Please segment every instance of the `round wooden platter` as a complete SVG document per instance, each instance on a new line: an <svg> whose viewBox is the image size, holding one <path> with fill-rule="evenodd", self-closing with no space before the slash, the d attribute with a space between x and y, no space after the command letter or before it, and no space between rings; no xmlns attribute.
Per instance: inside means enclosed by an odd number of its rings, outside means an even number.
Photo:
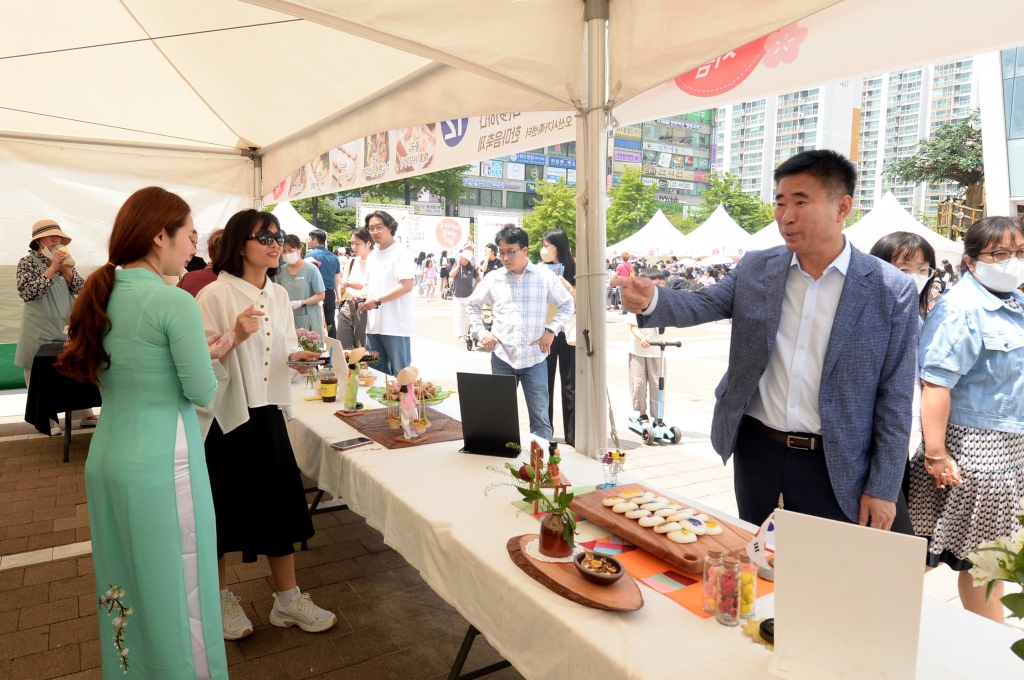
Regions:
<svg viewBox="0 0 1024 680"><path fill-rule="evenodd" d="M536 533L510 538L507 544L507 550L513 562L532 578L553 592L569 600L588 607L610 611L634 611L640 609L644 603L639 587L628 573L610 586L599 586L584 579L578 572L573 563L550 563L537 561L526 554L526 545L539 537Z"/></svg>

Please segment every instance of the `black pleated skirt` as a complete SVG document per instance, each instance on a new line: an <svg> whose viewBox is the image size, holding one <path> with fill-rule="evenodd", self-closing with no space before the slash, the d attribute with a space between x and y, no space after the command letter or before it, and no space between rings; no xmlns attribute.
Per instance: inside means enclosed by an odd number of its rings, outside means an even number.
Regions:
<svg viewBox="0 0 1024 680"><path fill-rule="evenodd" d="M249 409L249 420L227 434L223 433L218 423L214 421L205 441L205 449L216 516L218 558L229 552L243 552L243 562L256 562L258 554L276 558L294 553L294 544L310 538L315 534L309 514L300 473L295 461L282 411L275 405Z"/></svg>

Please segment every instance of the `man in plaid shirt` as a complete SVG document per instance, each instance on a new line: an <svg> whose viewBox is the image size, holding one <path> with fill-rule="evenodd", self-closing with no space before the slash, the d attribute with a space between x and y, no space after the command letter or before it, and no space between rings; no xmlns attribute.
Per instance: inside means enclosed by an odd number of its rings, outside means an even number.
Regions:
<svg viewBox="0 0 1024 680"><path fill-rule="evenodd" d="M491 355L492 374L514 376L522 386L528 409L531 433L550 441L553 428L548 415L550 395L548 391L546 357L555 336L564 329L574 310L572 297L558 278L550 271L531 263L528 257L529 237L523 229L508 223L494 237L504 268L489 272L465 303L471 334ZM487 333L481 318L481 307L490 301L493 315L492 329Z"/></svg>

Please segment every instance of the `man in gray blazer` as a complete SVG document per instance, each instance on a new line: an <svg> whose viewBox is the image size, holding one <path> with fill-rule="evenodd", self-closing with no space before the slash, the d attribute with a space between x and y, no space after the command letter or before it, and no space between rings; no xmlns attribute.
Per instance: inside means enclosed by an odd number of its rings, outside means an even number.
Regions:
<svg viewBox="0 0 1024 680"><path fill-rule="evenodd" d="M776 169L775 217L787 245L749 253L718 284L695 293L658 288L644 278L617 279L625 309L637 313L640 326L691 326L727 318L733 319L728 371L717 388L711 440L725 463L734 453L735 487L740 517L759 525L776 506L782 492L787 509L841 521L912 533L901 486L907 463L919 325L915 283L889 264L856 250L842 235L844 219L851 213L856 171L852 163L834 151L818 150L795 155Z"/></svg>

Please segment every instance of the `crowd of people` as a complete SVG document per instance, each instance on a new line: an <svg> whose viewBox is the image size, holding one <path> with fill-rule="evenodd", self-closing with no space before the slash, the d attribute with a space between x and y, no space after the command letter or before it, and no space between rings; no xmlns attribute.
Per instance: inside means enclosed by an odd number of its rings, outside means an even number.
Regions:
<svg viewBox="0 0 1024 680"><path fill-rule="evenodd" d="M349 251L331 252L320 229L308 234L308 250L268 212L243 209L207 237L210 263L196 257L198 236L185 200L152 186L130 196L114 220L107 264L83 280L66 248L71 239L53 220L34 224L29 253L19 262L17 284L26 306L16 361L30 381L32 357L43 343L65 342L57 368L74 379L99 385L104 404L85 470L97 589L131 602L140 642L134 643L132 665L215 678L227 677L224 642L251 635L254 626L227 583L224 555L239 552L244 563L266 556L275 586L269 622L316 633L335 626L336 615L316 605L298 584L292 547L315 534L285 424L292 407L291 378L320 354L299 347L298 327L377 352L375 368L392 377L411 364L414 291L451 293L456 340L489 351L492 374L514 376L524 392L532 434L552 441L557 377L565 442L574 445L576 263L566 233L553 229L542 236L537 264L530 259L530 235L511 223L499 230L478 267L472 248L416 257L395 238L398 224L386 211L373 211L351 235ZM658 351L650 345L666 328L732 319L730 366L717 391L711 440L725 462L733 457L740 517L758 524L775 508L782 492L789 510L928 538L927 568L945 564L959 572L960 597L967 609L1001 621L1000 586L989 600L970 580L968 554L981 543L1020 529L1014 512L1024 492L1024 271L1024 223L1004 216L981 219L965 234L963 267L955 269L920 236L898 231L879 240L868 255L852 247L841 231L851 207L856 171L843 156L826 150L799 154L778 167L775 215L787 245L750 253L728 271L623 255L609 262L609 303L630 316L629 388L640 423L657 425ZM124 649L103 647L103 665L119 665ZM911 433L919 433L921 444L911 453Z"/></svg>

